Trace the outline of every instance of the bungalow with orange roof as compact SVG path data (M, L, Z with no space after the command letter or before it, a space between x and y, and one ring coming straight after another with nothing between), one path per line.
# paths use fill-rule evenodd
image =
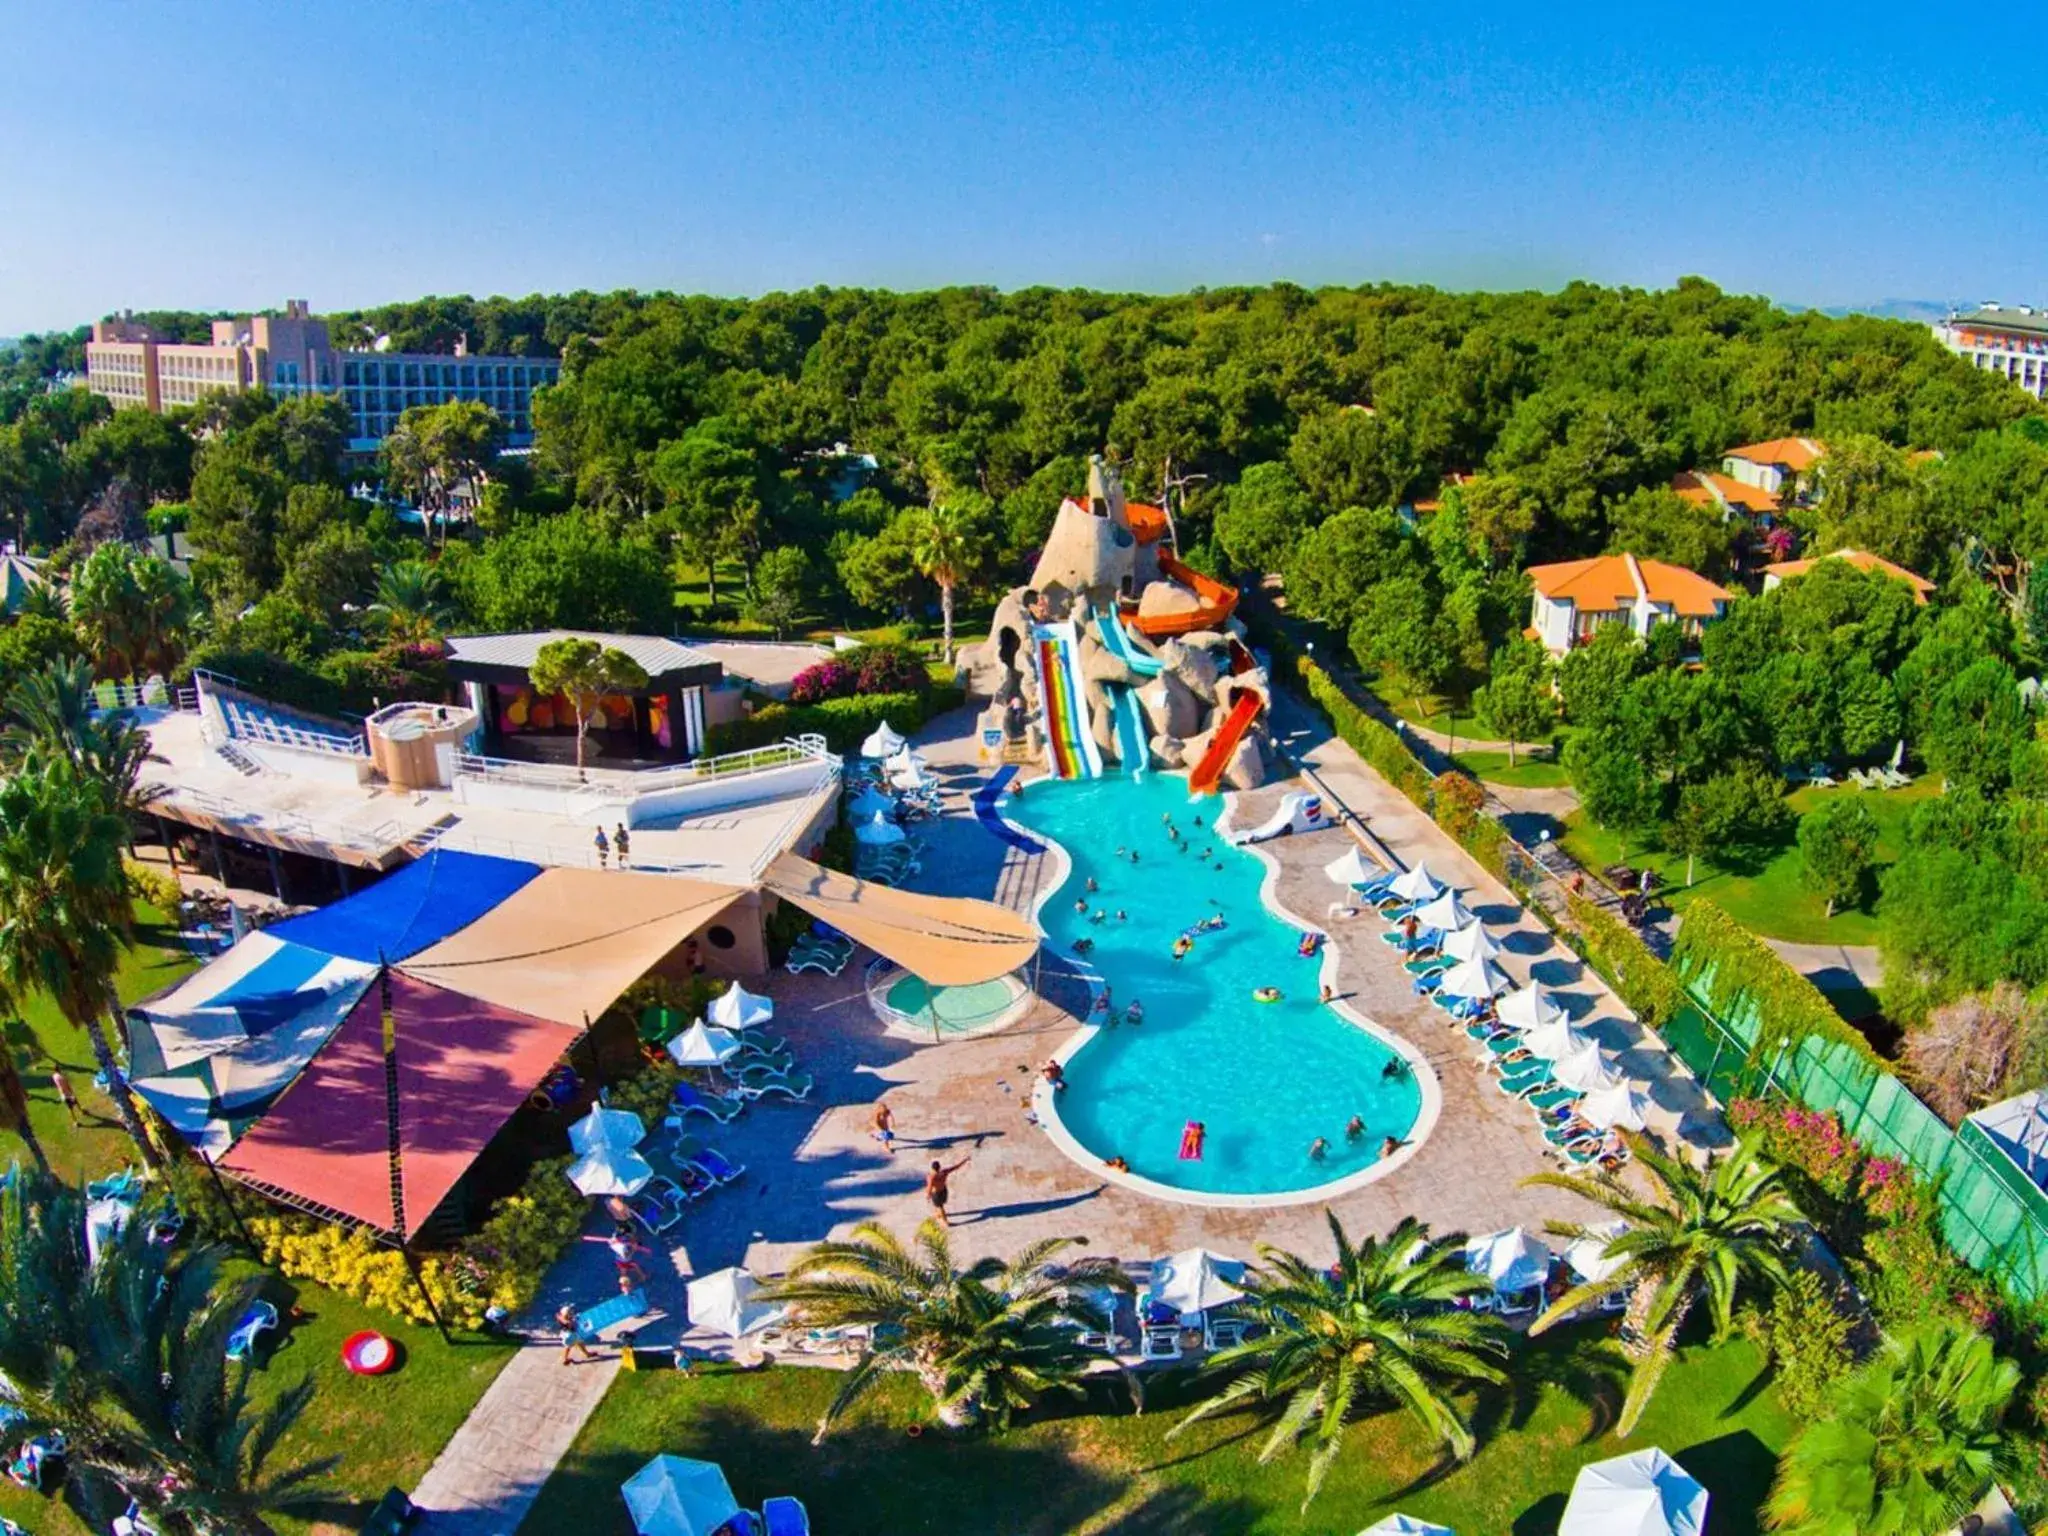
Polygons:
M1679 622L1688 636L1696 638L1706 623L1721 616L1732 596L1726 589L1685 568L1624 553L1531 567L1526 571L1533 588L1530 636L1560 658L1608 623L1625 623L1637 636L1646 638L1657 622Z
M1732 448L1724 455L1723 472L1732 479L1764 491L1782 501L1809 485L1813 469L1827 454L1826 446L1817 440L1804 437L1788 437Z
M1709 471L1687 471L1674 476L1672 490L1685 501L1718 508L1724 516L1739 515L1752 520L1769 520L1779 509L1778 499L1773 493L1728 475Z
M1823 559L1840 559L1864 572L1878 572L1904 583L1912 589L1917 604L1924 606L1935 589L1935 583L1873 553L1854 549L1840 549L1818 557L1785 561L1765 566L1762 571L1763 590L1767 592L1787 580L1803 575Z

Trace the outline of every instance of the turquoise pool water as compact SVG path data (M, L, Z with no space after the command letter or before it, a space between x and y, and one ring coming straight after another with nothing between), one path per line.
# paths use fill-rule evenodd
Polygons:
M1117 1016L1134 997L1143 1003L1143 1023L1102 1029L1068 1061L1060 1121L1090 1154L1126 1159L1133 1173L1177 1188L1218 1194L1287 1195L1334 1182L1378 1162L1385 1136L1406 1137L1420 1115L1421 1091L1411 1074L1385 1075L1393 1049L1319 1002L1320 961L1298 956L1299 931L1268 914L1259 897L1265 867L1252 853L1228 847L1208 829L1222 802L1212 797L1191 806L1181 776L1154 774L1136 780L1040 781L1004 807L1010 818L1061 843L1073 862L1068 878L1039 913L1051 953L1072 957L1077 938L1095 942L1081 960L1110 986ZM1224 916L1226 927L1199 935L1185 961L1171 958L1175 938L1211 913ZM1192 1119L1205 1122L1207 1146L1200 1162L1179 1158L1183 1126ZM1266 985L1281 989L1282 1001L1261 1004L1251 994ZM1364 1118L1366 1134L1348 1141L1344 1129L1354 1115ZM1311 1160L1308 1147L1319 1136L1329 1143L1324 1160ZM1171 815L1187 851L1168 838L1162 816Z

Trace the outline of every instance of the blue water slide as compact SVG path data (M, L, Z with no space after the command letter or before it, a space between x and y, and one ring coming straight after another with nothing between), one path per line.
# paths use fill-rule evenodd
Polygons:
M1106 648L1136 674L1146 677L1158 676L1163 666L1159 659L1138 649L1121 623L1114 608L1097 613L1096 620L1099 637Z
M1125 685L1110 684L1120 763L1124 773L1130 776L1140 775L1150 763L1141 714L1135 689Z
M1044 852L1045 844L1016 830L997 810L997 803L1017 771L1016 765L1004 765L975 792L972 798L975 815L984 829L1000 840L1028 854Z

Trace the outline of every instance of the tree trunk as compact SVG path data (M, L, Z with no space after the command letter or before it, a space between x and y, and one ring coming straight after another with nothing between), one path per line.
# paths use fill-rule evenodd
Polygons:
M1516 766L1517 759L1515 739L1511 733L1508 739L1508 754L1511 768Z
M1687 861L1686 884L1688 888L1694 884L1694 854L1688 850Z
M145 1167L153 1171L162 1168L161 1158L145 1130L126 1079L120 1070L101 1018L90 1010L82 1008L72 1022L84 1029L90 1042L97 1067L104 1077L120 1123L135 1144ZM109 987L106 1003L112 1018L118 1023L122 1017L121 1003Z
M585 743L587 728L588 715L579 705L576 710L576 765L580 778L584 775L585 765Z
M1648 1278L1637 1282L1631 1293L1622 1326L1620 1341L1624 1352L1630 1359L1639 1361L1649 1357L1656 1345L1647 1330L1647 1320L1659 1290L1659 1281ZM1694 1296L1690 1292L1674 1307L1664 1338L1675 1339L1693 1304Z
M943 652L945 661L950 665L953 659L954 599L954 583L948 582L941 585Z
M39 1170L47 1177L52 1171L46 1155L34 1131L30 1118L26 1091L10 1046L0 1041L0 1106L4 1106L7 1118L14 1122L12 1127L23 1142Z
M1824 918L1831 919L1834 913L1835 907L1835 901L1831 895L1826 902Z
M716 561L714 557L707 565L707 619L716 618Z

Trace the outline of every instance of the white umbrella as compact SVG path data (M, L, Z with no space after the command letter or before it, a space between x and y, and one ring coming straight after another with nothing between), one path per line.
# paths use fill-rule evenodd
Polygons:
M614 1195L632 1195L645 1186L654 1176L654 1170L638 1152L632 1148L600 1147L582 1157L567 1170L567 1178L581 1193L591 1196Z
M1455 891L1447 888L1413 914L1421 928L1438 930L1448 933L1461 928L1474 921L1474 914L1459 900Z
M1336 885L1347 887L1361 886L1379 878L1381 871L1366 862L1355 844L1342 856L1325 867L1325 873Z
M918 791L931 787L933 781L918 768L912 767L895 771L890 774L889 782L894 788L908 792Z
M871 845L890 844L904 842L905 836L903 829L888 818L885 814L878 812L871 819L857 823L854 835L860 843Z
M646 1136L645 1126L637 1114L600 1104L569 1127L568 1134L572 1149L579 1154L587 1154L602 1146L624 1149L637 1146Z
M1425 1521L1403 1514L1396 1513L1360 1532L1358 1536L1456 1536L1452 1528Z
M1627 1223L1618 1219L1590 1227L1588 1236L1573 1240L1564 1248L1562 1259L1578 1280L1587 1283L1598 1283L1609 1278L1621 1269L1625 1260L1609 1256L1607 1251L1610 1240L1628 1231Z
M726 1030L743 1030L773 1020L775 1004L765 996L750 993L738 982L734 980L723 994L712 1000L705 1011L705 1020Z
M928 761L923 755L913 752L906 747L889 756L883 767L892 772L920 770Z
M1595 1042L1567 1021L1559 1018L1527 1032L1520 1041L1534 1056L1554 1063L1576 1055Z
M1581 1468L1558 1527L1558 1536L1701 1536L1705 1529L1709 1497L1705 1489L1661 1449L1653 1447Z
M1610 1070L1604 1054L1596 1042L1589 1039L1577 1050L1551 1059L1553 1079L1561 1085L1588 1093L1623 1086L1623 1081Z
M1482 923L1475 919L1447 934L1441 946L1442 954L1459 961L1488 960L1495 958L1503 952L1501 947L1491 936Z
M848 815L857 822L870 820L876 816L890 816L897 809L894 798L868 788L848 803Z
M778 1306L753 1300L760 1284L746 1269L735 1267L721 1270L691 1281L686 1288L686 1308L689 1321L696 1326L737 1340L782 1318L785 1309Z
M1590 1124L1602 1129L1616 1129L1640 1132L1645 1129L1648 1101L1641 1093L1624 1083L1617 1084L1588 1093L1577 1105L1577 1113Z
M1150 1288L1156 1301L1184 1314L1199 1312L1240 1299L1244 1293L1235 1283L1244 1277L1245 1263L1198 1247L1155 1261L1150 1274Z
M903 749L906 744L905 738L896 732L884 721L862 742L861 756L876 759L884 759Z
M665 1454L655 1457L620 1488L639 1536L708 1536L740 1512L722 1469L713 1463Z
M1541 987L1533 984L1502 995L1496 1006L1496 1014L1503 1024L1519 1030L1530 1030L1542 1024L1564 1019L1566 1013Z
M1444 888L1429 872L1424 861L1395 877L1388 885L1388 893L1408 902L1426 902L1434 899Z
M1509 981L1505 974L1489 960L1473 960L1460 963L1445 973L1440 990L1447 996L1474 999L1488 999L1507 989Z
M1514 1293L1542 1284L1548 1275L1553 1255L1542 1241L1520 1226L1469 1238L1463 1249L1468 1272L1485 1277L1499 1293Z
M701 1019L669 1042L668 1051L679 1067L708 1067L720 1065L743 1049L743 1042L734 1034L725 1030L707 1026Z

